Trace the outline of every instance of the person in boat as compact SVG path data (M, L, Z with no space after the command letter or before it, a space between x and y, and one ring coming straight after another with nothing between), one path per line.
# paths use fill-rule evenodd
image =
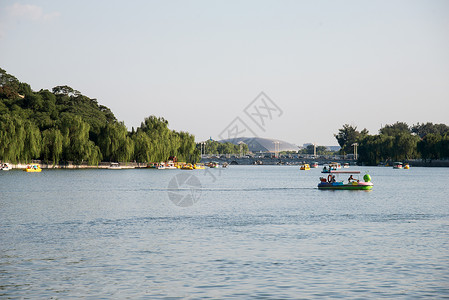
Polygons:
M359 182L359 180L358 180L355 178L354 178L352 174L351 174L349 178L348 177L348 181L349 183L354 182Z

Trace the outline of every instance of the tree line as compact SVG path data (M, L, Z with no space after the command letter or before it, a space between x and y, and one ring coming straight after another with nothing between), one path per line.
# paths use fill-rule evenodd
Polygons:
M420 124L420 123L410 126L406 123L402 122L397 122L394 124L386 125L380 129L378 134L371 136L366 128L359 132L356 126L346 124L334 135L341 147L340 154L350 154L354 153L354 144L357 144L358 162L369 165L378 165L379 163L391 160L396 161L402 161L412 159L421 159L425 160L440 159L449 159L449 126L442 124L434 124L430 122Z
M244 143L242 143L238 145L228 142L220 142L212 140L208 140L200 144L199 142L197 145L197 150L200 151L205 154L239 154L246 155L249 151L248 145Z
M180 161L197 162L200 157L200 150L196 148L195 137L187 132L170 130L167 120L153 116L146 118L136 130L128 131L123 122L119 122L109 108L98 104L97 100L88 97L68 86L58 86L50 90L32 91L29 85L21 82L0 67L0 160L14 163L23 162L29 162L34 159L39 159L56 164L62 161L70 161L95 165L101 161L140 162L165 161L171 156L177 156Z

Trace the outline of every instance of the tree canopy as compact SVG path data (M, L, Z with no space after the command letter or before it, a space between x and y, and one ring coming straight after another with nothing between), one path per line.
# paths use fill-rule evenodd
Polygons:
M394 124L386 125L380 129L378 135L357 134L356 127L345 124L335 136L344 151L343 146L347 146L350 143L358 143L358 159L360 163L371 165L376 165L383 161L393 160L398 161L406 160L414 158L431 159L445 159L449 158L449 127L444 124L436 124L428 123L409 126L403 122L397 122Z
M15 77L0 68L0 160L11 162L28 162L34 159L39 159L57 164L61 161L72 161L76 163L87 163L95 165L101 161L144 162L167 160L171 156L177 156L186 161L194 162L198 160L200 156L196 146L194 136L186 132L178 132L168 129L169 124L165 119L152 116L145 119L136 131L129 132L123 122L119 122L109 108L98 104L97 100L87 97L80 92L67 85L56 86L51 90L41 90L37 92L32 91L29 85L21 82Z

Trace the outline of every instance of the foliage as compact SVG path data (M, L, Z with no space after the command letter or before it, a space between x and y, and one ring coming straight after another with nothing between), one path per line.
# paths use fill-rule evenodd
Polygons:
M196 147L200 152L202 146L203 148L203 153L206 154L239 154L246 155L249 151L248 145L244 143L243 143L236 145L232 143L228 142L224 143L212 140L207 140L201 147L201 143L198 143Z
M177 156L183 160L195 162L199 159L200 153L196 148L194 136L188 133L172 131L168 127L168 121L154 116L147 117L137 131L128 132L123 122L118 122L109 108L98 104L96 100L83 95L78 91L66 85L54 87L52 91L44 90L33 92L28 84L19 82L16 78L0 68L0 160L14 163L21 162L28 162L33 159L41 159L56 164L60 161L72 161L76 163L86 162L93 165L97 164L103 159L107 161L120 161L125 162L134 160L139 162L160 161L165 161L171 156Z
M420 124L409 127L405 122L398 122L391 125L387 125L379 130L379 135L360 135L357 140L359 145L358 150L358 162L370 165L376 165L383 161L391 160L396 161L408 160L413 158L432 159L440 159L449 158L449 127L443 124L436 124L428 123L420 125Z
M316 147L315 151L316 155L332 155L335 153L327 148L328 147L322 146L316 146ZM302 149L297 152L299 154L314 154L314 145L312 144L313 145L308 145L307 147Z
M422 138L424 138L426 135L431 133L443 136L449 133L449 126L448 126L444 124L434 124L430 122L428 122L424 124L417 123L417 124L412 126L411 128L411 132L415 134L416 134Z
M339 130L338 134L334 134L341 148L340 151L341 154L345 154L352 153L353 151L353 144L358 142L360 139L368 134L368 130L364 129L363 128L362 132L357 131L357 126L353 126L348 124L343 124L343 128L339 129Z
M406 123L402 122L396 122L395 124L389 125L388 124L379 130L379 133L382 134L392 136L394 136L402 133L407 134L411 133L409 126Z

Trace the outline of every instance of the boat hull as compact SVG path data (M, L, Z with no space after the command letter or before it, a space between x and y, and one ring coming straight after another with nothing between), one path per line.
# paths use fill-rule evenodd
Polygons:
M346 184L340 183L339 182L333 183L323 182L318 184L318 188L320 189L337 190L370 190L373 188L373 184L370 182L358 182L360 183L354 182Z

